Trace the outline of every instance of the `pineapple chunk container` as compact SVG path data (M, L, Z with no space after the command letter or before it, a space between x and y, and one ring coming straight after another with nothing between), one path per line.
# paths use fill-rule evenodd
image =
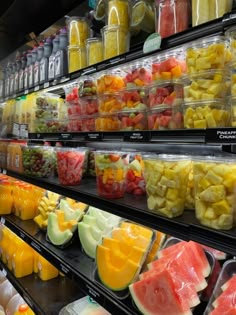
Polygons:
M186 52L186 56L187 72L191 74L197 72L204 71L212 69L224 69L226 65L228 65L231 60L231 54L229 46L229 41L223 36L214 36L212 37L207 37L190 43L185 46Z
M171 218L179 216L183 214L187 189L189 174L191 167L191 162L188 156L172 155L149 155L143 157L144 163L144 176L146 184L147 202L148 209L165 216Z
M195 195L195 206L196 216L200 223L211 228L221 230L228 230L234 227L236 204L236 160L223 158L211 157L201 158L194 160L193 168Z

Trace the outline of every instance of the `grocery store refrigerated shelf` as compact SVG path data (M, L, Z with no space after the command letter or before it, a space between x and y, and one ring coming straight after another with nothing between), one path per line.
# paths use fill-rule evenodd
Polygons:
M5 265L5 264L0 261L0 268L6 276L6 277L11 283L26 302L33 310L37 315L58 315L59 311L66 305L84 296L84 294L80 291L79 286L73 281L65 277L60 276L54 279L47 281L42 281L38 276L34 274L17 279Z
M64 186L59 184L58 179L54 178L46 179L42 179L31 177L11 171L7 171L7 175L30 183L39 186L57 193L88 204L125 218L155 229L176 237L186 240L193 240L220 250L229 254L236 255L236 228L229 231L219 231L202 226L195 217L195 212L187 209L182 216L171 219L159 215L147 209L146 197L127 194L122 198L118 199L107 199L100 197L97 193L96 182L95 178L84 178L79 186Z

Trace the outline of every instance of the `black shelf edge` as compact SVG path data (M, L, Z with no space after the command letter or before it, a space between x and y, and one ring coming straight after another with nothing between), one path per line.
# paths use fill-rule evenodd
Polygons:
M6 277L22 297L25 301L32 309L37 315L58 315L59 311L66 305L84 296L79 289L78 285L69 279L65 277L60 276L54 279L47 281L42 281L37 275L33 274L17 279L7 267L4 263L0 261L0 268L6 276ZM47 294L40 294L40 292L44 292Z
M183 215L179 217L171 219L159 215L147 209L146 197L142 196L135 196L127 194L122 199L105 199L97 195L95 178L84 178L79 186L63 186L59 184L57 179L39 179L27 176L11 171L7 171L7 175L8 175L66 196L86 203L122 217L144 225L154 229L159 230L167 234L186 240L193 240L225 252L232 255L236 255L236 228L229 231L219 231L202 226L195 217L195 212L190 210L184 211Z
M1 216L1 222L20 237L55 266L71 280L78 284L78 288L85 294L90 296L102 306L114 315L126 314L129 315L136 315L141 314L133 306L130 296L123 300L119 300L107 290L94 280L94 269L95 265L94 261L85 255L81 250L79 241L78 241L62 251L46 241L45 234L40 231L33 220L23 221L13 215Z

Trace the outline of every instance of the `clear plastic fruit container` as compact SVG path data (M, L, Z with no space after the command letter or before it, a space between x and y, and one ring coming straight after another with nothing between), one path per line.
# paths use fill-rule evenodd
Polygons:
M102 95L99 95L98 98L98 110L100 114L112 113L120 111L124 106L123 107L122 95L119 93L106 93Z
M51 110L56 111L59 109L60 101L60 95L55 94L51 93L38 93L36 96L36 108L39 110Z
M35 122L35 132L42 133L49 133L62 132L66 132L67 130L68 120L64 119L65 120L53 119L46 119L48 120L43 120Z
M175 49L175 50L160 54L160 55L154 57L152 61L152 80L155 81L169 80L174 79L178 79L184 75L186 74L186 70L185 51L182 49Z
M78 132L82 131L82 124L81 117L77 116L79 117L74 118L70 118L68 119L67 130L69 132Z
M134 88L130 88L120 92L120 94L122 98L122 110L129 110L133 109L142 110L147 109L149 105L149 101L148 100L149 98L148 91L149 93L148 88L143 87L139 88L135 87Z
M97 94L110 93L117 92L124 89L125 88L124 73L121 69L117 70L113 70L107 71L102 72L98 78L97 79Z
M90 31L89 24L87 19L83 17L78 17L74 16L76 17L69 17L66 21L67 27L68 29L69 45L81 46L85 46L85 42L88 37L89 37Z
M126 180L127 184L126 188L126 192L137 196L142 195L146 195L145 181L144 178L144 163L142 158L142 154L139 152L130 152L130 159L127 172Z
M30 146L26 147L22 147L23 156L22 154L22 156L24 173L31 176L47 178L53 175L55 170L55 164L56 166L55 159L55 153L53 147L45 146Z
M130 41L130 34L127 30L122 28L122 26L115 25L111 25L111 26L107 25L102 28L101 32L103 40L104 48L104 60L112 58L125 53L129 51Z
M167 155L164 154L160 155L143 155L144 165L144 176L146 184L147 202L148 209L164 216L171 218L179 216L183 214L185 202L190 166L191 162L188 156L174 155Z
M72 46L68 46L68 72L71 73L77 71L86 67L87 65L86 52L86 48L83 46L74 46L70 45Z
M143 0L136 0L132 2L132 6L131 27L131 31L136 29L146 31L144 32L150 33L154 32L155 28L155 16L154 9L152 4Z
M231 60L231 55L229 47L229 41L222 36L211 36L213 37L208 37L200 39L185 45L186 51L186 56L187 72L192 74L200 71L204 71L214 69L223 69Z
M178 104L180 105L171 106L167 105L159 105L147 111L148 129L151 130L169 130L182 129L183 127L183 117L182 104Z
M81 131L84 132L91 132L95 131L95 120L97 117L97 115L84 115L80 117L81 121Z
M59 117L59 111L57 110L50 110L40 109L36 109L35 112L35 118L37 122L37 120L41 121L40 120L48 119L52 118L50 119L58 119Z
M225 127L229 126L230 122L230 109L228 109L226 100L221 100L215 99L217 100L210 100L190 102L185 102L183 106L184 120L184 127L188 129L200 129L220 127Z
M231 125L232 127L236 127L236 97L234 96L235 97L231 97L229 101L230 102L231 110Z
M218 278L214 290L203 315L225 314L226 313L230 314L230 309L235 309L235 302L234 298L235 296L234 291L235 284L236 262L235 258L234 259L228 260L224 263ZM215 312L214 314L214 310L216 310Z
M152 80L151 68L149 63L145 62L137 62L129 65L128 67L126 66L124 70L126 73L124 80L125 80L126 86L127 88L134 87L142 87L151 84Z
M104 56L103 47L103 42L101 38L95 37L93 38L88 38L86 41L86 47L87 65L89 66L103 61Z
M80 184L83 175L86 162L87 149L83 148L60 148L57 152L57 166L59 183L63 185L76 185Z
M156 15L156 32L159 33L162 38L164 38L183 31L187 29L189 24L190 18L190 9L188 0L173 0L169 1L163 0L155 0L156 11L155 9ZM171 24L169 23L170 19L172 22Z
M97 95L97 83L96 78L95 76L83 75L78 79L79 91L79 97L93 96Z
M230 75L228 71L220 70L207 70L209 71L204 71L193 74L185 78L184 97L185 101L188 102L200 100L219 99L224 98L230 94Z
M234 226L235 210L235 201L236 177L235 173L236 167L236 163L234 159L211 157L194 159L193 169L195 193L195 206L196 216L200 223L211 228L221 230L229 230Z
M230 41L230 46L232 57L232 61L235 62L236 60L236 27L234 26L230 27L225 33L225 37ZM228 0L230 1L232 0Z
M98 113L98 98L95 96L88 96L86 97L81 97L79 100L80 108L82 116L83 115L93 115L97 113Z
M91 148L93 149L90 149L88 156L88 171L87 173L89 176L96 177L95 164L95 157L94 155L95 149Z
M136 131L147 130L147 117L146 110L142 110L135 109L131 110L124 110L118 113L118 115L120 122L120 130L123 131Z
M112 114L101 114L97 117L95 119L95 130L98 131L119 131L120 129L120 121L116 112Z
M65 92L65 96L66 104L68 107L69 108L73 106L77 106L78 108L79 102L79 85L77 81L74 82L69 84L64 85L63 88ZM68 108L68 116L70 116L70 113Z
M127 0L109 0L106 2L107 8L107 16L106 18L107 22L106 24L110 26L113 25L117 25L121 26L124 30L129 31L130 26L131 12L131 5L129 1Z
M111 199L120 198L124 196L126 188L126 179L127 169L129 161L129 155L127 152L109 151L95 151L95 166L96 170L97 190L99 195L103 197Z
M200 25L200 24L208 22L208 21L216 19L222 17L225 13L230 12L231 12L232 8L233 1L231 0L217 0L211 1L199 0L196 0L192 1L192 26Z

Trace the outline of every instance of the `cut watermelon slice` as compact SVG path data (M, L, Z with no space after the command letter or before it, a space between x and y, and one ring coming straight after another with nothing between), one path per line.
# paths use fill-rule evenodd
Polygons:
M140 279L145 279L151 276L155 275L161 271L161 270L166 269L169 271L172 277L176 290L181 296L184 300L189 301L189 308L194 307L200 303L197 293L193 284L190 278L190 281L189 281L187 272L185 270L178 260L174 258L169 261L168 259L164 258L163 258L156 261L158 264L155 265L155 268L148 271L140 275Z
M212 253L213 256L218 260L225 260L226 258L226 253L223 252L213 248L201 244L202 248Z
M199 264L199 268L203 269L202 270L202 273L204 277L208 277L211 271L211 268L209 262L203 249L200 244L196 243L197 242L190 241L186 245L190 252L192 252L192 256L193 262L195 259L196 264Z
M186 244L188 243L184 241L182 241L176 244L165 248L158 252L158 258L160 258L171 255L178 250L179 250Z
M232 309L229 309L227 305L223 304L225 305L220 306L222 307L217 308L210 313L209 315L236 315L236 308Z
M229 288L232 287L234 287L235 288L235 292L236 290L236 275L234 276L227 281L227 282L220 288L224 291Z
M178 293L176 292L174 283L170 274L168 270L163 270L158 273L145 279L139 281L129 286L130 291L133 299L138 308L143 314L148 315L161 315L165 314L172 315L188 315L192 314L187 302L182 300Z
M236 294L235 287L232 286L227 289L212 303L213 307L216 308L222 305L228 305L228 308L235 308L236 310Z

